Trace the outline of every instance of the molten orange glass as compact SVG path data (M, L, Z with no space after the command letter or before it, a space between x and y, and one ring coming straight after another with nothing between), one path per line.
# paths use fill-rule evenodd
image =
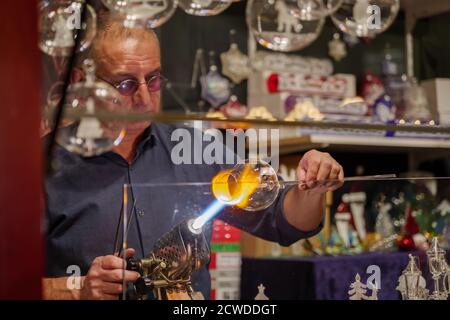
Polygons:
M261 160L255 163L248 163L236 165L233 169L221 171L212 179L212 192L218 201L227 205L232 205L250 211L255 211L267 208L276 198L280 187L276 173L270 165Z

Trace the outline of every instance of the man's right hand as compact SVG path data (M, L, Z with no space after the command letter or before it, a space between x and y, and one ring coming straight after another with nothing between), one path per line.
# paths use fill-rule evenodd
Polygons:
M122 258L111 255L107 256L101 256L94 259L88 272L84 279L83 286L80 296L80 300L117 300L123 289L123 279L127 282L135 282L140 277L140 273L123 269L126 267L126 261ZM134 249L127 249L126 258L132 256L134 253Z

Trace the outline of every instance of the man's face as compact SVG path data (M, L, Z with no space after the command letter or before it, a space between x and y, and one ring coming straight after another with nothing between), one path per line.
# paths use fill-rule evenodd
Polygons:
M159 44L156 39L150 35L147 35L141 39L131 38L103 40L97 44L96 53L97 76L111 84L116 85L126 80L134 80L140 83L136 92L129 96L122 95L123 107L131 112L155 114L159 112L160 108L160 91L153 92L149 90L146 83L151 77L159 74L161 69ZM127 134L139 134L151 123L147 121L127 123Z

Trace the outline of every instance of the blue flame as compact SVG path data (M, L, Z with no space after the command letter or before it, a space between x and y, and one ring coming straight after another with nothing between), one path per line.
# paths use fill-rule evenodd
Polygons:
M225 206L225 204L217 200L216 200L211 203L211 204L200 216L196 218L192 226L195 229L199 229L203 227L203 225L219 213Z

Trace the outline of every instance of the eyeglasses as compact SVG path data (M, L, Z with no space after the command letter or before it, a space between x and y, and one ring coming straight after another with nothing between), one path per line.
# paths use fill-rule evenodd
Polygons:
M124 80L119 83L115 84L108 81L102 78L98 78L110 84L117 89L120 94L124 96L131 96L135 94L141 84L146 84L149 92L156 92L161 90L168 81L167 79L160 74L155 74L150 77L144 82L140 82L135 79L128 79Z

